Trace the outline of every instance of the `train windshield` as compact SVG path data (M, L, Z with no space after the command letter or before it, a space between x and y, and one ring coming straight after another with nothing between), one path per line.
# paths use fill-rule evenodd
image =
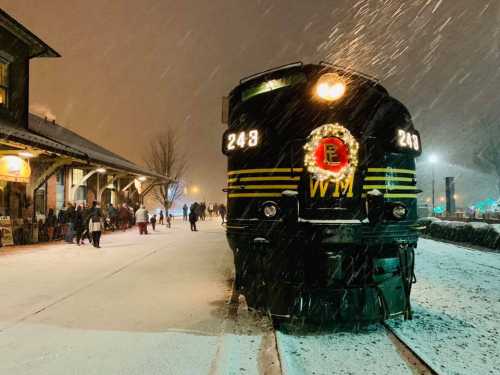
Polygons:
M263 82L260 82L247 88L242 91L241 96L241 101L244 102L253 97L266 93L302 83L307 82L306 74L300 72L292 74L278 78L270 79Z

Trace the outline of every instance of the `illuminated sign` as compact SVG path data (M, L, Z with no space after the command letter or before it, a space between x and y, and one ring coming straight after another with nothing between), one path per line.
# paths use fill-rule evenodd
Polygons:
M242 149L253 148L257 146L260 142L259 135L259 131L254 129L255 130L243 131L236 133L230 133L226 134L225 147L227 151L232 151L238 149Z
M8 155L0 158L0 180L6 181L28 183L31 174L31 170L28 162L18 156Z
M397 143L399 148L412 150L420 153L420 142L418 134L403 130L404 129L397 129Z

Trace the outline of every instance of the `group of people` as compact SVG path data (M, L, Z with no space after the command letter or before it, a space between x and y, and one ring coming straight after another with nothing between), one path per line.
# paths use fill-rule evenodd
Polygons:
M222 220L222 224L226 223L225 222L225 218L227 213L227 207L223 204L211 203L208 205L204 202L199 203L195 202L190 205L190 207L186 204L183 205L183 221L189 221L191 229L191 231L197 231L196 223L200 220L206 220L208 210L209 217L220 216Z
M53 208L49 209L47 215L45 224L48 241L64 237L65 242L72 243L76 237L76 245L84 244L85 237L91 242L95 248L100 248L100 239L104 224L104 218L103 213L98 203L94 201L91 207L85 207L81 204L76 207L70 203L61 209L56 216Z
M69 243L74 243L76 238L76 245L82 245L87 238L95 247L100 248L100 238L103 231L108 230L113 231L117 229L126 230L137 224L139 229L139 234L147 234L147 225L150 224L155 231L157 219L160 225L165 223L170 228L173 216L160 211L158 219L156 214L150 216L144 205L134 207L125 203L121 205L118 209L111 203L103 210L97 202L94 202L89 208L84 204L74 205L70 203L65 204L56 214L53 208L48 209L45 222L39 226L44 229L45 234L47 241L62 239Z
M104 230L109 230L113 231L119 228L124 231L137 224L140 235L148 234L148 224L155 230L157 222L170 228L174 216L160 210L159 215L155 214L150 215L148 211L144 205L133 207L124 202L118 209L112 203L108 204L106 209L102 209L95 200L89 208L84 204L74 205L70 203L63 206L56 214L53 208L49 209L43 226L48 240L63 239L69 243L73 243L76 238L76 245L83 245L86 238L94 247L99 248L101 235ZM190 221L191 231L197 231L196 223L209 217L220 216L224 225L227 209L224 204L211 203L207 205L205 202L193 202L190 207L186 204L182 207L183 213L183 221Z
M135 220L138 226L140 234L148 234L148 224L151 224L152 230L156 230L156 224L157 222L161 225L165 224L169 229L171 227L171 223L173 219L172 215L168 213L164 215L163 210L160 210L159 215L156 214L150 215L148 211L144 205L141 205L139 209L135 213Z

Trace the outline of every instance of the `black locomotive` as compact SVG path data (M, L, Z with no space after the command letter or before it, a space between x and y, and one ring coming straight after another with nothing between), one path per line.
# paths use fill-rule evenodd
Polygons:
M306 65L299 62L273 69L242 79L229 95L224 110L229 128L223 134L222 151L228 158L228 184L226 188L228 205L227 237L234 254L236 272L235 287L246 299L248 305L282 318L303 318L316 321L365 322L380 321L400 315L411 319L410 292L414 277L414 250L418 241L415 158L421 153L420 137L405 106L395 99L373 78L352 70L324 63Z

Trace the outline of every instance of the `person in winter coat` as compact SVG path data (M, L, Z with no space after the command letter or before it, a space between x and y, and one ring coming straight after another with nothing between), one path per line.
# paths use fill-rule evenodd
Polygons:
M66 243L73 243L74 233L75 235L74 225L75 211L75 207L70 203L68 203L67 208L65 214L65 218L66 226L67 226L64 238Z
M148 212L146 209L144 205L141 205L139 209L135 212L135 219L137 224L139 228L139 232L141 235L144 234L148 234L147 230L148 218Z
M102 224L103 216L101 210L98 206L97 202L95 200L90 212L89 229L90 234L91 232L93 246L100 249L100 239L102 232L103 222Z
M163 210L160 210L159 217L159 224L162 225L164 224L164 215Z
M50 208L47 215L46 222L48 241L54 240L54 235L55 229L57 222L57 218L54 213L54 209Z
M85 227L85 221L83 213L83 207L80 205L78 205L77 209L74 215L73 226L75 232L76 238L76 243L79 247L81 245L82 237Z
M191 207L189 215L189 219L191 230L192 231L197 231L196 223L198 220L197 205L195 208L194 203Z
M62 207L59 210L57 214L57 224L54 238L60 239L65 237L67 229L66 204L64 203Z
M199 207L198 216L200 219L204 221L206 217L206 204L207 203L204 202L200 203L198 207Z
M187 204L184 204L182 208L183 210L183 220L186 221L188 220L188 208Z
M126 203L123 203L118 212L118 218L121 229L124 231L129 227L129 224L130 212Z
M156 218L156 214L153 214L151 218L150 217L150 221L152 228L152 230L155 231L156 223L157 219Z
M219 215L220 215L222 219L222 223L220 224L224 224L225 222L225 218L227 211L227 210L224 204L221 204L218 209L219 209Z
M108 210L108 216L111 230L113 231L115 230L117 226L117 222L118 210L114 207L112 203L109 203Z

